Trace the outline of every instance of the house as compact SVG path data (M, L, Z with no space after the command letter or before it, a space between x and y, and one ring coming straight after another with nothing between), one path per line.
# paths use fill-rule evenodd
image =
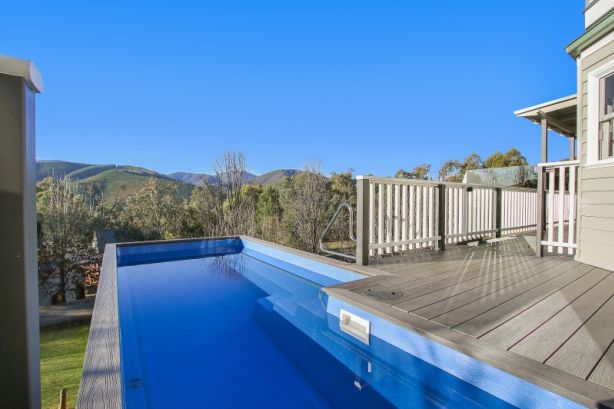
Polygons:
M566 50L577 62L577 94L516 111L516 115L526 118L541 125L541 153L540 197L544 197L537 215L545 220L543 229L538 229L537 235L543 244L561 244L575 248L575 260L606 269L614 270L614 176L614 0L586 0L585 11L585 32L567 46ZM569 214L576 212L576 220L571 219L566 227L560 227L543 218L551 201L549 192L559 192L562 186L567 188L566 194L577 198L565 206ZM548 129L569 139L569 161L552 163L548 153ZM573 179L567 183L570 178L577 178L574 185ZM537 250L540 255L542 250L541 246Z

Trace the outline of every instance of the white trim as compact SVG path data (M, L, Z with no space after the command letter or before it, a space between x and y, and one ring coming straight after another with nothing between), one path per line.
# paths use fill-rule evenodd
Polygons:
M537 166L540 167L545 167L564 166L579 165L579 160L574 160L570 161L566 161L548 162L538 163Z
M599 83L602 78L614 73L614 59L613 59L588 73L587 98L587 140L586 165L590 165L606 163L609 159L599 160L599 143L598 139L599 127L599 103L600 99L599 92Z
M603 159L591 164L588 164L584 167L589 169L596 168L610 167L614 166L614 157L609 157L611 158Z
M531 111L536 111L540 109L550 107L554 105L561 104L570 103L567 105L572 106L577 103L577 94L573 94L564 97L542 103L525 108L520 109L513 112L515 116L522 116L528 113L535 114Z

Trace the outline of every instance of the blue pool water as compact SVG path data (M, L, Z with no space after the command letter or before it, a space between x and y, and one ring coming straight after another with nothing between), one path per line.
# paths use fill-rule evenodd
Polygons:
M127 261L118 268L118 285L122 375L125 406L129 408L388 408L474 407L506 408L511 406L489 394L373 336L368 346L340 331L338 319L326 312L326 296L321 290L323 284L316 274L308 279L269 264L266 257L255 252L239 252L235 250L211 256L146 264Z

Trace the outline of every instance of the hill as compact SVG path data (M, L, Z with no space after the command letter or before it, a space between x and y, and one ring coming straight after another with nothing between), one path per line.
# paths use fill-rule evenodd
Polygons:
M58 178L61 178L72 172L76 171L80 169L88 167L93 165L81 163L76 163L64 161L56 160L41 160L37 162L37 182L45 178L50 176Z
M166 175L149 169L127 165L105 164L91 164L54 160L42 160L37 162L37 182L49 176L57 178L68 177L72 180L87 184L93 184L100 187L106 200L113 200L117 197L124 197L137 190L139 186L149 178L155 178L164 183L178 183L180 194L187 197L195 186L203 186L205 180L214 184L220 182L216 176L200 173L177 172ZM246 174L245 179L249 184L263 185L278 184L283 178L292 176L300 171L293 169L279 169L258 176L250 173Z
M138 189L140 185L148 179L153 177L164 183L175 183L179 185L179 191L181 195L186 197L190 195L193 188L193 185L178 181L168 176L152 170L128 165L117 165L113 164L101 165L86 164L52 160L53 161L37 161L37 182L49 176L57 178L68 177L72 180L85 184L91 184L99 186L106 200L113 200L117 197L125 197Z
M219 179L225 180L225 174L222 174L220 178L215 175L211 175L203 173L177 172L166 175L173 179L184 183L188 183L197 186L203 186L206 182L214 184L219 183ZM258 178L258 176L248 172L247 171L244 178L248 183Z
M299 170L293 169L278 169L261 175L256 177L249 182L253 184L266 185L277 184L281 182L284 177L291 177L300 172Z
M190 184L196 186L203 186L205 181L211 182L216 178L211 175L198 173L180 172L176 172L166 175L173 179L180 182Z
M122 166L111 169L107 169L92 176L81 180L81 183L92 184L100 186L104 194L106 200L113 200L117 197L122 198L136 191L145 182L150 178L155 178L164 184L179 184L179 194L183 197L188 197L191 193L193 186L189 184L179 182L165 175L145 169L126 166Z

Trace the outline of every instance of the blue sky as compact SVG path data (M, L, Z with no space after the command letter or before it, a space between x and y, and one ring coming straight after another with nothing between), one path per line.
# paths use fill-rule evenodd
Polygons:
M353 168L356 174L388 175L425 161L437 168L447 158L461 158L474 151L482 155L516 146L532 163L539 159L539 127L512 115L516 109L575 93L575 63L565 52L563 47L583 32L582 0L448 1L338 1L334 0L262 1L177 1L159 2L63 2L13 2L3 5L0 53L33 60L42 73L46 88L37 101L37 157L94 163L134 164L162 171L211 171L212 162L228 149L245 152L250 169L259 174L275 168L301 168L305 163L319 161L325 173ZM552 159L566 158L566 140L555 136L551 145Z

